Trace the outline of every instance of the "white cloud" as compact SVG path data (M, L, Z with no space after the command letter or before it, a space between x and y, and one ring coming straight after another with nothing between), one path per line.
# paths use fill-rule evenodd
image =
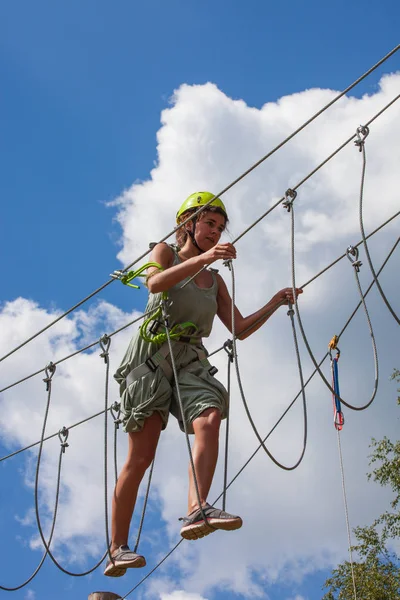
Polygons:
M216 533L201 542L183 545L167 564L179 569L183 580L157 592L163 600L204 597L219 588L249 596L265 598L270 584L280 581L283 571L287 582L300 581L304 575L329 566L346 555L346 536L336 442L329 391L316 377L307 389L309 411L307 452L301 465L294 473L280 470L260 451L228 493L227 510L242 514L244 526L238 533ZM148 181L135 184L118 199L118 218L122 228L122 246L119 256L124 264L174 226L174 214L184 198L197 188L218 191L335 95L331 90L307 90L256 109L227 97L212 84L181 87L176 91L171 107L164 111L158 138L158 161ZM400 74L383 77L379 90L369 97L342 99L287 146L224 196L231 219L230 228L232 239L329 154L344 139L398 93ZM296 202L296 270L298 283L302 283L359 239L358 210L361 158L356 148L349 146L300 190ZM382 384L374 405L362 414L345 409L346 421L342 439L351 525L365 524L383 507L388 493L365 482L369 437L398 436L394 386L386 381L397 360L398 329L375 291L367 300L378 343ZM65 543L65 559L75 561L103 546L102 418L71 431L63 468L63 496L56 536ZM298 391L298 376L288 316L282 309L262 330L238 346L243 382L252 413L262 435L266 434ZM259 308L278 289L290 284L290 216L280 207L239 242L236 265L237 303L244 314ZM365 227L369 232L398 209L399 105L395 105L373 124L366 144L368 160L365 194ZM13 380L79 347L97 335L118 326L130 316L103 302L87 312L82 309L7 361L7 380ZM322 357L333 334L337 332L359 299L352 268L346 259L307 289L300 302L305 329L317 357ZM55 375L48 431L52 431L104 408L104 364L96 351L64 362ZM178 536L177 518L185 511L186 462L183 437L172 422L161 440L154 483L167 535L173 542ZM361 405L369 398L373 385L372 354L365 316L359 313L341 341L341 392L352 404ZM1 400L0 425L7 441L25 445L38 439L45 400L44 383L38 378L5 393ZM2 354L56 316L25 299L5 304L0 315ZM268 442L273 453L287 465L295 462L302 448L302 415L299 401ZM257 445L234 385L229 475L235 474ZM59 448L57 440L47 445L40 477L43 511L50 515L54 494L54 477ZM371 252L378 266L397 236L398 223L393 223L371 241ZM382 285L399 313L398 253L382 275ZM111 354L114 368L125 349L130 331L113 337ZM211 351L229 336L218 323L207 346ZM210 500L220 493L223 473L219 464ZM364 289L371 279L366 260L360 276ZM221 353L213 360L224 379L225 358ZM301 344L305 378L312 367ZM229 273L218 265L229 286ZM112 399L118 395L114 385Z
M207 600L207 598L195 593L188 593L182 590L177 590L170 593L160 593L160 600Z
M36 596L35 592L33 590L29 589L26 592L24 600L35 600Z

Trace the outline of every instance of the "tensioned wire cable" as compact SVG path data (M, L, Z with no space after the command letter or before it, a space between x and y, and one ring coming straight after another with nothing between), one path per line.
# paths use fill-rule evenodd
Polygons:
M135 591L168 559L184 540L182 537L171 549L138 583L123 596L121 600L125 600L129 595ZM256 449L239 470L220 494L213 502L213 505L216 504L241 474L253 459L262 447L261 443ZM301 393L301 390L292 401L278 420L262 441L265 443L275 430L294 404ZM377 276L379 276L382 271L395 250L400 241L400 236L395 243L378 271ZM361 305L360 300L339 334L338 339L342 336ZM366 297L376 281L373 280L368 287L363 295L364 299ZM315 368L313 372L305 383L304 388L307 386L317 372ZM319 363L320 367L329 355L328 351Z
M194 219L201 212L212 202L215 197L220 197L260 165L299 133L318 117L380 66L400 49L400 44L399 44L367 71L305 122L274 148L248 169L231 183L218 193L213 198L165 236L158 242L160 243L166 240L189 221ZM0 358L1 362L44 332L104 289L116 279L112 278L83 299L19 345ZM147 250L121 271L124 272L141 260L150 252Z
M311 172L291 189L295 191L328 162L340 151L355 138L357 134L355 133L342 144ZM246 234L279 205L285 200L285 195L247 228L233 241L234 244ZM367 122L367 126L369 125L400 98L400 93L390 102L377 113ZM0 393L5 391L16 385L25 381L32 377L41 373L43 368L22 379L0 390ZM154 311L158 310L158 306L152 310L110 334L112 336L126 328L130 325L150 314ZM82 349L75 352L60 360L55 363L57 365L71 357L96 345L98 340ZM203 269L201 269L187 280L183 287L195 278ZM379 228L364 238L367 239L375 232L379 230ZM360 245L363 241L362 239L356 246ZM396 213L393 218L400 213ZM337 259L338 262L342 257ZM314 278L318 277L318 273Z
M300 287L303 289L313 282L319 277L346 257L346 253L344 253L321 270L309 280ZM40 440L5 456L0 458L0 462L13 457L39 444ZM400 211L398 211L368 235L367 239L373 236L393 220L400 215ZM68 427L68 429L74 428L104 414L104 409ZM236 334L237 337L246 333L261 321L266 320L269 315L266 313L248 328ZM39 371L32 374L22 380L16 382L0 391L0 393L18 384L27 379L43 372L44 368ZM86 347L52 364L57 365L80 352L83 352L88 347ZM209 353L209 358L224 349L225 344ZM135 320L120 328L109 335L111 337L136 321ZM58 432L44 438L43 441L47 441L57 436ZM362 240L353 246L355 248L363 244ZM112 410L119 403L115 403L107 410ZM89 345L89 347L99 344L99 340ZM391 250L394 251L395 247ZM150 314L150 312L145 314Z
M214 502L215 504L223 495L224 499L228 488L229 488L254 457L255 455L262 446L261 444L246 462L227 486L226 483L226 478L224 475L224 490ZM148 578L172 553L180 544L183 540L182 538L161 561L123 598L125 598ZM268 434L264 439L264 443L276 428L295 402L301 392L299 393L292 402ZM378 272L378 277L400 241L400 237L394 245ZM360 301L348 320L338 337L341 336L356 313L361 303ZM374 279L365 292L364 297L368 294L375 282ZM308 385L309 382L317 371L316 369L304 386ZM147 503L148 491L147 489L146 495L146 499L145 503ZM323 362L328 355L327 353L321 363ZM142 523L144 516L144 511L142 517ZM57 503L58 501L58 491L57 493ZM139 537L138 536L137 545L139 541ZM43 558L39 568L44 560ZM28 580L31 581L33 577ZM60 476L60 470L59 472L59 478ZM37 570L35 574L39 571Z
M355 133L344 142L332 153L299 182L294 186L290 188L294 191L298 189L342 150L358 135ZM277 201L265 212L251 224L232 241L232 244L235 244L260 222L262 220L267 216L276 208L285 201L285 195ZM374 121L390 107L400 98L400 94L395 97L377 113L367 122L367 126L369 125ZM186 281L181 287L185 287L189 283L208 266L203 267Z

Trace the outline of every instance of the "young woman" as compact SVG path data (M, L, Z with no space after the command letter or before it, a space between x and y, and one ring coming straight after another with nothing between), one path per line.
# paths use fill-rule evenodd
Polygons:
M188 513L182 520L181 536L187 539L198 539L218 529L233 530L241 527L242 519L211 506L206 502L217 462L220 421L227 415L228 397L225 388L213 375L214 371L207 360L202 338L210 335L215 314L231 332L231 299L222 277L212 270L204 269L193 280L183 287L184 283L203 268L221 259L228 260L236 258L236 248L230 243L218 243L229 219L225 207L220 198L214 198L204 211L184 225L177 233L178 250L162 242L153 248L150 260L158 265L150 267L147 272L147 285L150 293L146 312L157 307L167 291L168 297L168 327L176 332L172 344L183 410L181 414L167 343L160 335L164 329L161 322L154 321L150 330L138 332L132 339L115 377L120 385L124 429L130 434L128 456L120 474L113 497L111 560L107 563L104 575L116 577L124 575L127 568L143 567L146 563L144 557L131 551L128 545L128 534L139 485L155 454L161 430L165 429L170 412L176 417L183 431L185 419L187 431L195 436L192 452L201 505L200 509L191 467L189 473ZM235 329L239 339L244 339L256 331L280 305L294 302L292 288L285 288L274 295L270 301L256 312L244 318L235 307ZM196 192L187 198L177 213L178 224L214 197L210 192Z

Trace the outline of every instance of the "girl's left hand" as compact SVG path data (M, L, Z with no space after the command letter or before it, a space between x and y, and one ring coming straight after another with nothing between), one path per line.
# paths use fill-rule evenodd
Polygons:
M288 303L294 304L293 288L285 288L281 290L275 295L276 300L280 303L282 303L286 305L290 304ZM296 297L297 299L298 295L303 293L303 290L299 288L296 288Z

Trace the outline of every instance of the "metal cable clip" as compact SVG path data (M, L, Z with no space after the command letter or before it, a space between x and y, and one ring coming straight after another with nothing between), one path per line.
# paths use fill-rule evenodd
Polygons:
M109 349L111 341L111 338L106 334L104 334L100 339L99 341L101 348L103 351L100 355L100 357L104 358L104 362L107 363L107 361L109 353Z
M120 420L121 404L116 401L111 405L110 410L111 414L113 418L116 430L117 429L119 429L119 426L122 422L121 418Z
M229 339L225 341L223 345L223 348L226 352L229 358L230 362L233 362L234 358L233 341L232 339Z
M61 444L62 452L63 453L65 453L66 448L70 446L67 442L67 441L69 434L69 429L64 426L63 428L59 430L58 435Z
M295 314L292 303L290 302L288 302L288 308L287 315L291 317L291 319L294 315Z
M287 212L290 212L294 201L297 196L297 192L290 188L286 190L285 195L285 200L282 204L283 207L287 209Z
M357 128L356 132L357 138L354 142L356 146L358 146L360 152L361 152L365 142L366 137L369 135L369 130L368 126L365 126L361 125Z
M230 259L228 259L223 261L223 265L229 268L230 272L232 269L232 260Z
M53 362L49 361L51 362L45 367L45 372L46 376L47 377L42 380L46 383L46 391L49 391L50 383L54 374L56 370L56 366Z
M119 270L114 270L114 272L110 274L110 278L111 277L114 279L122 280L121 279L125 274L123 271Z
M354 247L350 245L347 249L346 252L347 257L350 261L351 262L353 267L355 268L357 273L360 271L360 267L362 266L362 262L358 259L359 255L359 251L357 247Z

